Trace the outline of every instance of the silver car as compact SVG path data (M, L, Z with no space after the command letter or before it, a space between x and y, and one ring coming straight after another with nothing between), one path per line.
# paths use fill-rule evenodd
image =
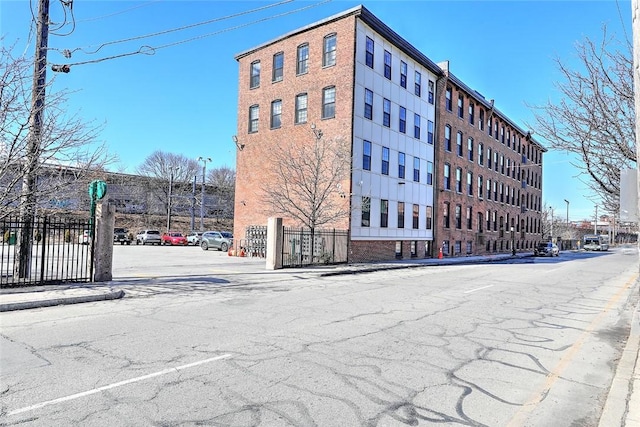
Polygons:
M199 245L203 232L195 231L191 231L193 232L188 233L186 237L189 245Z
M152 244L161 245L161 233L157 230L143 230L138 232L136 236L136 245L140 244L144 245L148 244Z
M227 251L232 245L233 240L233 236L230 232L211 231L206 231L201 237L200 246L203 250L207 250L212 247L221 251Z

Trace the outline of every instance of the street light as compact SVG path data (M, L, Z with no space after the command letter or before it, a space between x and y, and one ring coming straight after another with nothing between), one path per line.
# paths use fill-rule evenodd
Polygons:
M170 167L168 168L170 173L169 180L169 185L167 205L167 233L170 231L171 225L172 201L171 202L172 195L172 189L173 183L174 171L178 171L180 168L176 166Z
M200 220L200 231L204 231L204 216L205 194L205 190L206 168L206 163L213 160L210 158L199 157L197 160L203 162L202 181L201 199Z
M515 231L513 226L510 227L511 237L512 255L513 256L517 255L516 254L515 245L515 235L514 233Z
M564 199L564 201L566 204L566 218L567 228L569 225L569 206L570 202L566 199Z

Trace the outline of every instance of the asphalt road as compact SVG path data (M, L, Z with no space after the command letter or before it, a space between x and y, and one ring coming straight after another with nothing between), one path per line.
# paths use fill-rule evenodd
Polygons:
M289 271L279 276L263 275L263 260L239 259L194 248L126 247L114 254L114 276L125 279L129 297L120 300L0 314L2 425L93 425L330 426L410 426L439 424L481 426L596 426L629 325L629 307L637 302L638 254L634 251L613 251L605 254L563 253L559 258L531 259L508 263L433 267L321 278Z

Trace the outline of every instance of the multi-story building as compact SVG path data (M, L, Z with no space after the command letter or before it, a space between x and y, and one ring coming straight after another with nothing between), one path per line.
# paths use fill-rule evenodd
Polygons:
M264 187L275 165L272 154L283 141L297 140L301 143L310 143L310 125L321 129L323 137L342 140L351 154L350 174L331 197L346 197L349 204L348 214L328 226L349 229L349 261L384 259L408 256L422 257L432 253L433 227L433 205L436 81L443 73L437 65L375 17L365 8L360 6L297 30L237 55L239 66L239 94L237 138L241 148L237 154L237 175L235 199L234 235L243 237L247 226L264 224L271 213L263 209ZM284 218L285 225L298 225L290 218Z
M444 256L460 256L530 250L541 240L542 172L542 158L546 149L534 140L530 132L523 130L496 108L493 100L487 100L478 92L470 88L450 72L448 61L440 64L445 76L438 81L438 142L436 152L437 176L435 239Z
M498 252L511 248L506 240L512 224L517 235L516 247L530 248L540 229L539 219L542 148L514 124L456 78L428 58L363 7L359 6L297 30L238 54L239 80L234 236L241 239L250 225L266 225L268 217L281 214L267 210L264 196L278 166L274 154L284 145L314 143L321 129L323 138L339 141L350 154L350 171L330 197L348 204L347 214L332 221L327 227L349 229L349 262L435 256L447 241L447 254ZM444 145L456 143L457 131L464 140L461 155L450 156ZM461 95L463 115L458 116L446 109L452 97ZM284 216L284 225L299 226L295 219ZM469 170L473 186L462 188ZM476 180L482 176L482 197L477 191ZM467 211L471 217L470 223L461 221ZM487 184L492 194L485 196ZM446 170L450 180L442 179ZM484 220L477 224L480 212Z

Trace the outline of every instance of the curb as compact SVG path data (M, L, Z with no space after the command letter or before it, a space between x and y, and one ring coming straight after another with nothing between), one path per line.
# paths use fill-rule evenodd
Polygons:
M29 309L53 306L73 304L89 302L101 301L119 299L123 298L125 294L123 290L119 290L98 294L90 294L82 296L47 299L36 301L30 301L0 304L0 312L12 311Z
M634 390L634 375L637 375L636 370L640 369L639 360L640 338L640 305L637 305L632 316L631 329L627 342L617 366L598 425L599 427L618 426L632 426L625 421L629 418L630 410L637 418L639 409L635 406L638 402L632 403L631 401ZM640 390L635 390L636 395L640 394ZM637 402L640 397L633 397Z

